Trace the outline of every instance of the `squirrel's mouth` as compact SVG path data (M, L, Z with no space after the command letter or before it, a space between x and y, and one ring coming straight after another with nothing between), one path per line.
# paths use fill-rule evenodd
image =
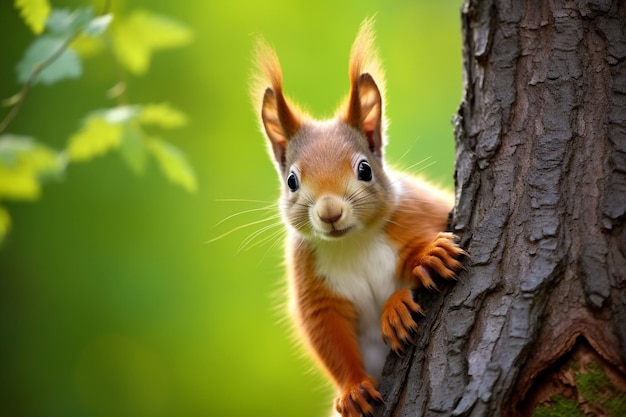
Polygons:
M330 236L334 238L338 238L342 237L348 233L352 228L353 227L348 227L344 229L334 229L326 233Z

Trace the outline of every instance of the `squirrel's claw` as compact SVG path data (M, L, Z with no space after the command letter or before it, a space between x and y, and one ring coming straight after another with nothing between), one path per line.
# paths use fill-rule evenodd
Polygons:
M388 299L383 308L381 320L381 331L383 340L390 345L393 351L400 356L404 355L406 345L415 343L412 335L417 331L417 324L413 318L412 313L424 314L420 306L413 299L410 289L403 289L396 292Z

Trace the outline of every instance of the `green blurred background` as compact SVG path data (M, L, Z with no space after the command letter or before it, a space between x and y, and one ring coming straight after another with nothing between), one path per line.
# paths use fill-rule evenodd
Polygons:
M42 198L35 203L7 203L14 227L0 248L0 400L2 415L21 416L326 416L331 407L331 389L291 342L283 308L282 244L276 227L260 235L242 250L241 243L264 224L240 229L212 243L206 242L237 227L270 216L272 212L242 212L270 205L278 197L278 182L248 96L252 47L256 35L261 34L275 47L282 63L287 94L319 117L330 116L347 91L347 63L350 47L362 19L376 14L377 43L387 75L388 162L421 173L452 190L454 150L451 119L461 98L460 0L268 2L254 1L170 1L126 0L120 10L143 8L181 20L194 30L194 40L189 46L156 53L147 76L129 79L130 102L168 102L190 116L189 126L167 133L167 138L186 153L198 176L198 193L190 194L168 183L152 162L143 176L133 175L115 151L90 163L70 165L64 181L46 184ZM88 111L114 105L104 94L116 81L115 64L106 55L86 61L82 79L35 87L8 132L33 136L60 150ZM17 90L14 67L33 37L12 7L13 0L0 0L0 98L11 97ZM51 0L54 7L79 6L83 1Z

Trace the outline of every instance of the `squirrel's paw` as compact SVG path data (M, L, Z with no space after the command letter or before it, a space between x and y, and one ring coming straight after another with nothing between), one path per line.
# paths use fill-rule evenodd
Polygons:
M412 294L410 289L402 289L393 293L384 305L381 318L381 331L383 340L390 345L393 351L400 356L405 353L405 346L410 343L414 343L412 335L417 329L417 325L411 313L418 313L423 314L421 307L413 299Z
M374 411L370 401L383 402L382 397L376 388L377 384L374 378L367 377L360 382L352 384L346 387L335 401L336 410L344 417L351 417L372 416Z
M412 273L424 287L431 289L437 288L433 280L433 272L445 279L455 279L458 272L464 268L463 264L458 259L468 254L455 243L456 236L448 232L441 232L437 236L420 254L420 256L412 271Z

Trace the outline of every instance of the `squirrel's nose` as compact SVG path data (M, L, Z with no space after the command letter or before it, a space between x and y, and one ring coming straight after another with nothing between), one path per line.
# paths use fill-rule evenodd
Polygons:
M318 213L319 218L324 222L330 224L337 222L341 217L343 212L339 211L338 213L330 213L322 215L323 214Z
M330 224L334 223L340 220L343 214L343 210L341 202L341 199L330 197L324 197L320 199L317 205L316 213L320 220L325 223Z

